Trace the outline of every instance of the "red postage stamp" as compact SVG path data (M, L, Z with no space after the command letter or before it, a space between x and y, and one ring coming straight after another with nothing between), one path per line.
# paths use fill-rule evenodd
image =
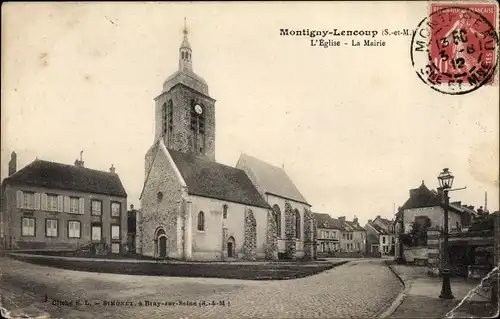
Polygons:
M498 5L494 3L431 3L431 14L421 22L414 35L412 42L412 62L419 77L426 83L438 92L449 94L463 94L471 92L484 85L491 85L495 80L498 61L498 48L497 19Z

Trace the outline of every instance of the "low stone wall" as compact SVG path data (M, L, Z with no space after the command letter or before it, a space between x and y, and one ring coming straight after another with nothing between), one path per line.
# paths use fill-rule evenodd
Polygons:
M427 264L428 256L428 247L424 246L419 246L415 247L404 247L404 257L407 263L411 264L422 265Z

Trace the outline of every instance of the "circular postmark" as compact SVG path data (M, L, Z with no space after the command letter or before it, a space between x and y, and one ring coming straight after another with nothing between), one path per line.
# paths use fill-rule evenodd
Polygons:
M419 78L433 89L445 94L459 95L469 93L493 81L498 62L498 35L490 21L482 15L475 11L465 7L447 7L434 12L422 20L413 34L411 45L411 58L412 64Z

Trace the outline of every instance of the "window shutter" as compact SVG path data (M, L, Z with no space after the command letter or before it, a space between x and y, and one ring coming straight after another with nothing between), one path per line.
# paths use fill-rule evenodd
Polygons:
M84 198L79 198L79 214L84 214L85 210L84 212Z
M45 210L44 211L48 210L47 204L48 200L47 194L43 193L41 195L41 210Z
M63 196L57 196L57 211L59 212L63 212L64 201L63 200Z
M19 190L15 193L17 193L17 208L23 208L23 192L20 190Z
M41 198L41 194L39 193L35 193L34 196L34 209L36 210L40 210Z
M63 211L65 212L69 212L70 208L70 197L68 196L64 196L64 207Z

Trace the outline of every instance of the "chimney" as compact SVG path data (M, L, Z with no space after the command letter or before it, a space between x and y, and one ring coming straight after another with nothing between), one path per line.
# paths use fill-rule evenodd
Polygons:
M84 167L84 162L77 159L76 158L74 165L77 167Z
M134 210L134 206L132 203L130 206L130 210Z
M356 216L353 218L353 222L356 223L358 222L358 218Z
M10 176L16 172L17 170L17 155L14 150L11 155L11 158L8 165L8 175Z
M411 198L417 195L417 193L418 189L411 189L410 188L409 193L410 198Z
M345 216L342 216L338 217L338 218L341 223L345 223Z
M370 224L374 221L371 219L369 219L368 222Z
M115 168L113 164L112 165L109 170L110 172L114 174L115 172Z

